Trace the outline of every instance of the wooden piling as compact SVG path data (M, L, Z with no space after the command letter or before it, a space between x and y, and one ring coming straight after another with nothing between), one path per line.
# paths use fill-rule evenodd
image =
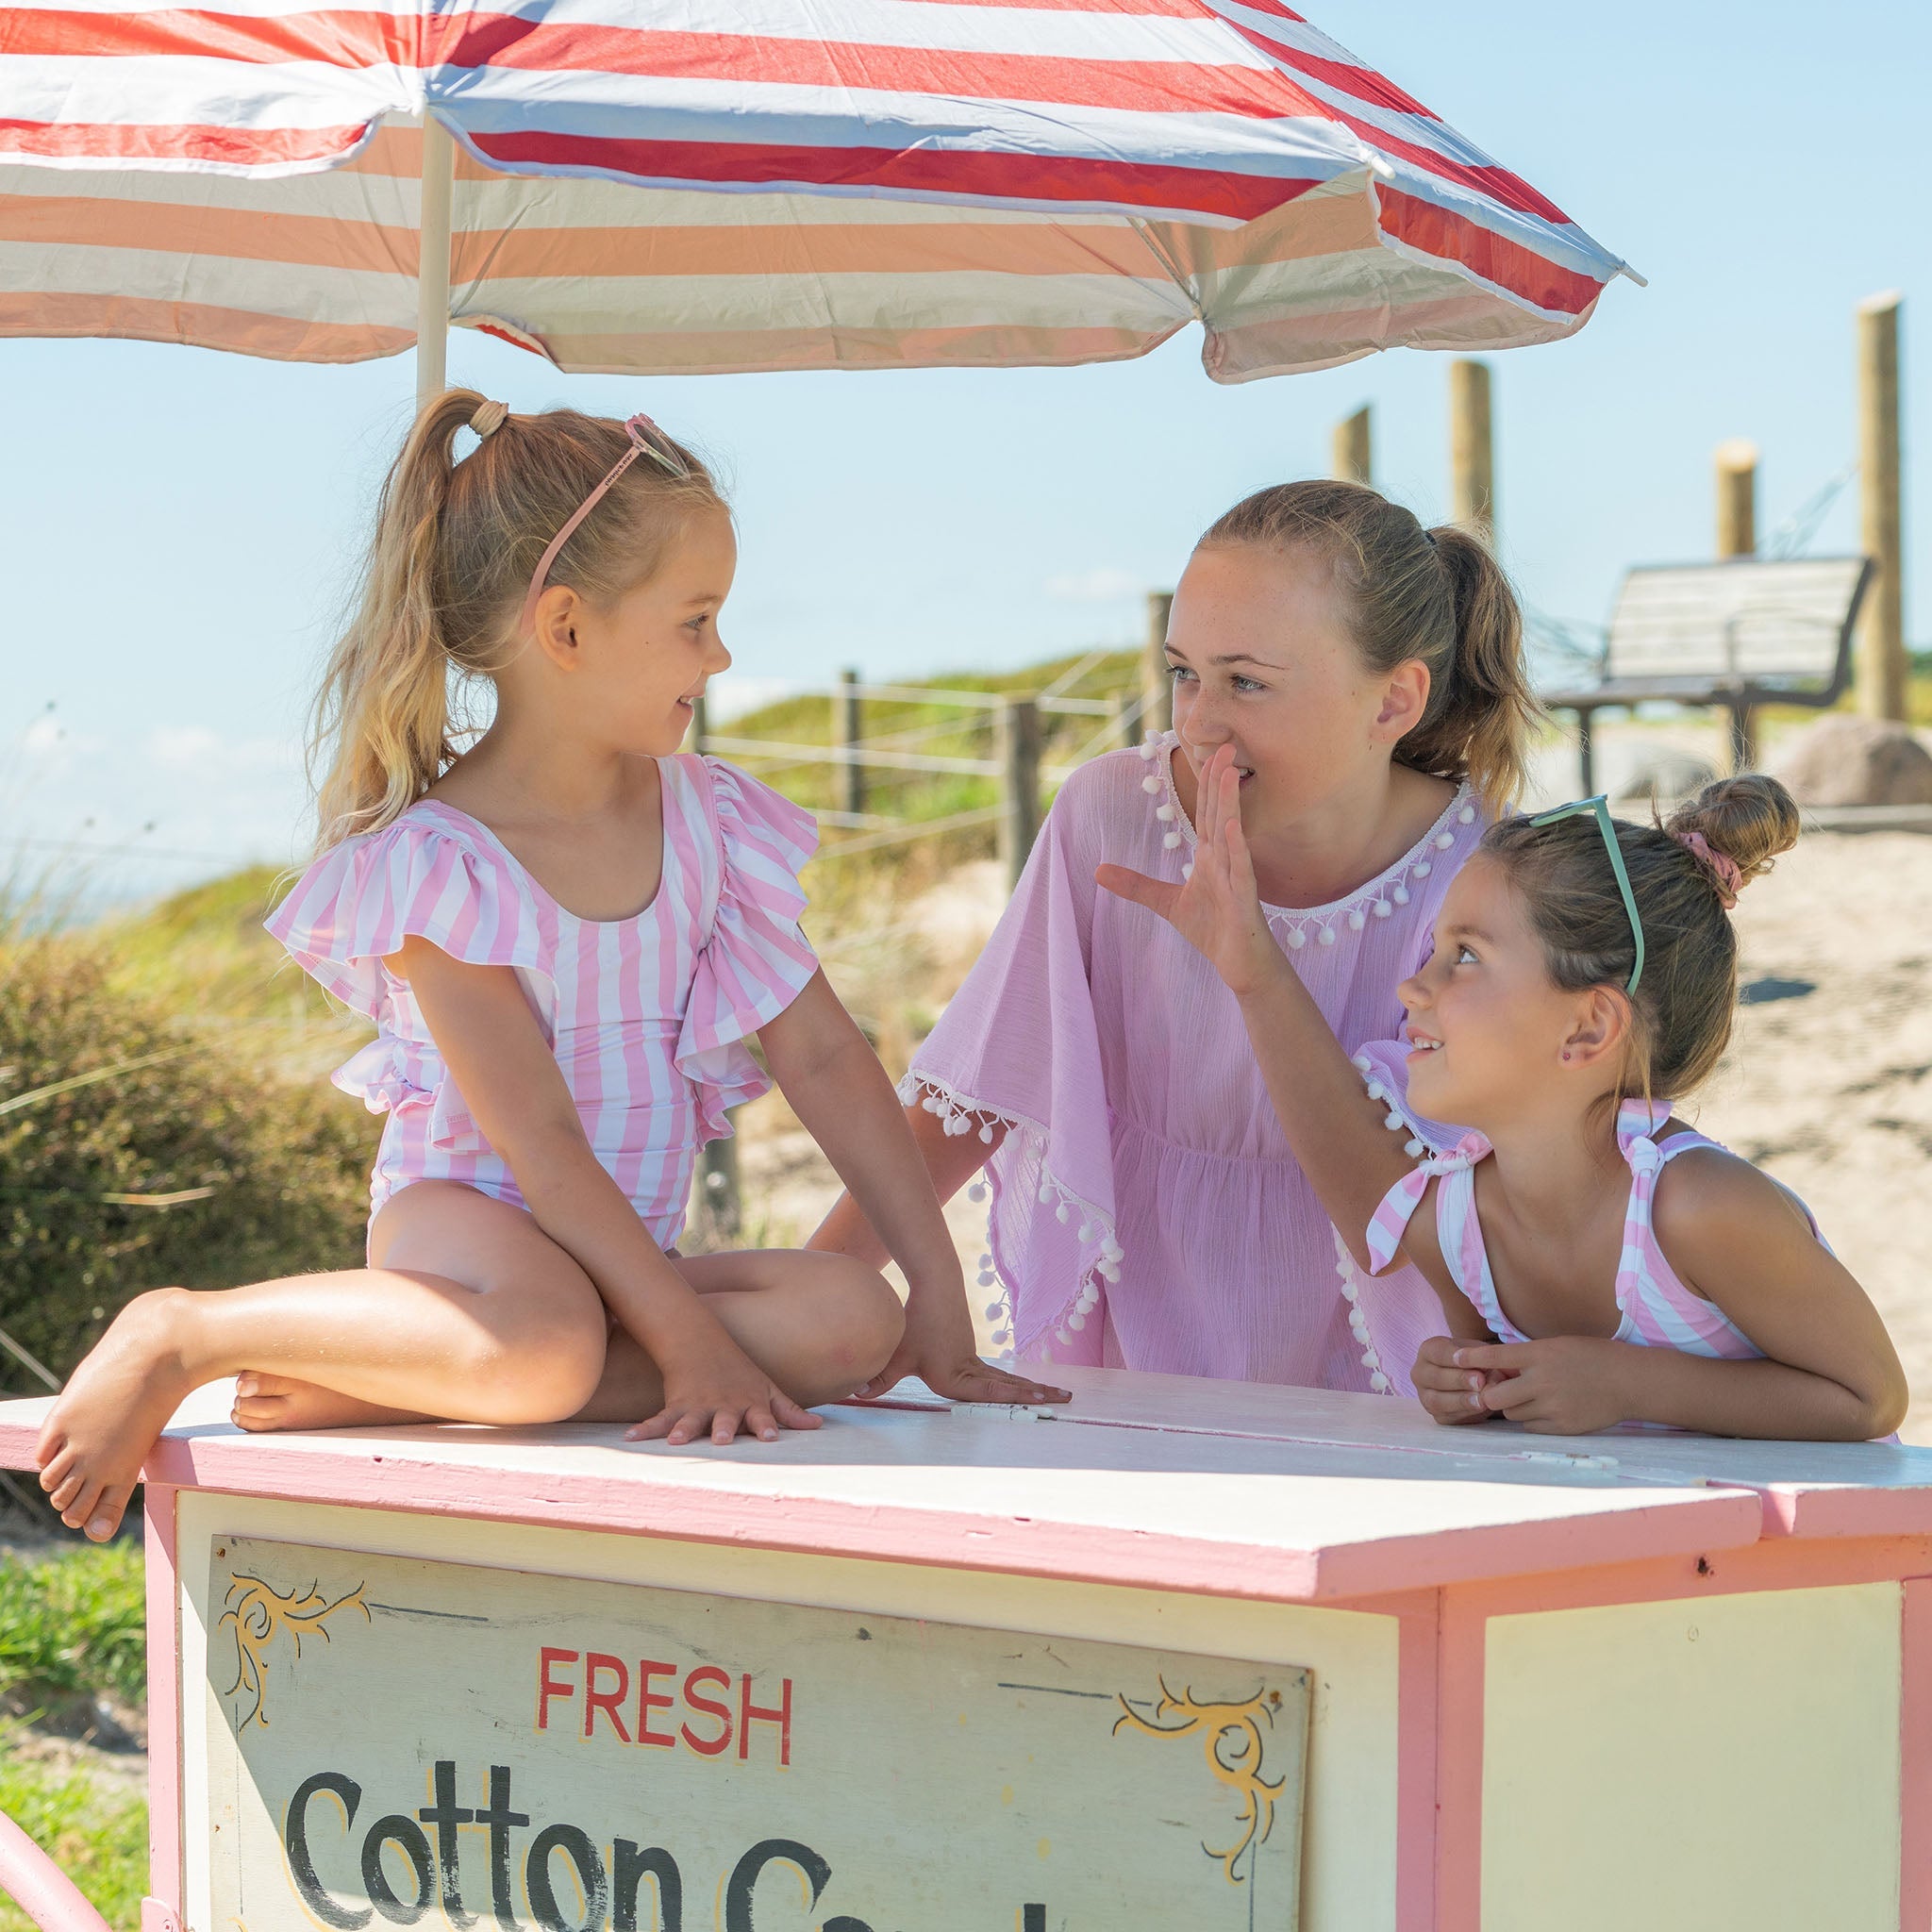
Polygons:
M1002 767L1002 810L999 822L999 854L1010 888L1017 887L1040 826L1041 714L1032 696L1007 698L998 713L998 759Z
M707 698L701 693L693 700L691 723L688 731L687 744L693 753L703 753L708 739Z
M1143 697L1140 691L1129 690L1117 693L1115 701L1116 728L1120 742L1123 746L1139 746L1144 740Z
M1452 361L1449 368L1451 425L1450 443L1452 520L1480 533L1493 546L1496 516L1492 431L1491 370L1486 362L1464 358Z
M1715 454L1716 490L1716 554L1720 560L1756 556L1756 483L1759 453L1757 444L1747 439L1733 439L1720 444Z
M1907 669L1903 623L1902 466L1899 367L1899 292L1890 291L1867 298L1857 309L1862 546L1878 567L1861 610L1857 638L1857 686L1858 708L1868 717L1902 722L1906 719Z
M1332 474L1340 479L1370 486L1373 475L1371 406L1365 404L1352 415L1336 425L1333 433L1332 453Z
M857 691L861 679L858 670L848 668L840 673L841 688L835 699L835 740L849 754L842 769L842 806L847 814L861 815L866 811L866 769L850 755L857 751L862 741L860 699Z
M1147 594L1145 641L1143 652L1141 685L1143 700L1141 717L1143 733L1157 734L1171 730L1173 725L1172 679L1167 668L1165 645L1173 600L1173 592L1152 591Z

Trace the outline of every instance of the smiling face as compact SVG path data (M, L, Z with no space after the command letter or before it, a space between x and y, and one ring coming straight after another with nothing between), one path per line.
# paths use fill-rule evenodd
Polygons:
M1349 628L1349 608L1332 567L1306 545L1286 552L1252 543L1205 545L1195 551L1174 592L1166 652L1174 681L1174 720L1181 749L1197 776L1215 749L1229 744L1241 773L1241 819L1250 837L1265 837L1271 825L1294 822L1326 801L1349 794L1366 771L1387 766L1394 743L1419 718L1427 697L1428 673L1413 659L1385 677L1369 672Z
M697 513L670 542L656 572L606 608L575 596L547 626L540 615L540 640L550 661L570 671L569 702L573 722L591 741L616 750L659 757L676 752L690 726L693 701L732 660L719 634L718 619L735 575L737 547L730 519L722 509Z
M1493 1138L1496 1128L1541 1106L1561 1086L1583 1108L1614 1085L1627 1029L1627 1007L1607 988L1563 991L1551 977L1541 941L1530 927L1524 904L1502 866L1480 851L1468 859L1449 887L1434 929L1434 953L1428 963L1397 990L1407 1013L1409 1100L1418 1112L1433 1120L1475 1127Z

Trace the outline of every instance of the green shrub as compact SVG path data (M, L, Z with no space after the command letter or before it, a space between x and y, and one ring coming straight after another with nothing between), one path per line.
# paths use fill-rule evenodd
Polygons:
M74 1550L38 1561L0 1556L0 1690L16 1705L111 1693L129 1705L140 1702L145 1686L144 1564L139 1549L126 1543Z
M148 1884L147 1807L140 1797L107 1792L82 1772L60 1770L19 1757L11 1748L11 1734L0 1729L0 1807L75 1883L116 1932L138 1932L141 1902ZM30 1921L12 1900L0 1892L0 1932L35 1932Z
M96 941L53 937L17 940L0 953L0 1325L63 1377L124 1304L141 1290L171 1283L208 1289L360 1262L370 1166L379 1124L353 1101L323 1086L283 1084L215 1035L187 1029L158 997L114 987L108 959ZM9 1108L7 1102L92 1073L108 1075ZM155 1206L153 1196L195 1195L192 1199Z

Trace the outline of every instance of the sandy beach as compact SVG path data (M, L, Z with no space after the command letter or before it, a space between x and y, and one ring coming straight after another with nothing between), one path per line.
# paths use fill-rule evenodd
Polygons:
M1834 1246L1877 1303L1904 1358L1915 1395L1904 1439L1932 1445L1932 837L1903 833L1812 833L1743 895L1738 910L1743 997L1731 1047L1715 1080L1685 1112L1702 1127L1774 1174L1810 1204ZM884 1004L888 958L898 983L920 985L925 1024L958 984L997 918L1004 898L1000 870L991 862L963 867L903 910L895 932L825 940L827 972L856 1012L874 1013ZM775 1094L748 1108L741 1122L746 1238L774 1242L803 1239L832 1197L833 1175ZM983 1211L959 1194L948 1213L972 1279L983 1242ZM1553 749L1547 760L1551 792L1574 780L1574 766ZM1694 743L1704 735L1692 724L1665 741Z

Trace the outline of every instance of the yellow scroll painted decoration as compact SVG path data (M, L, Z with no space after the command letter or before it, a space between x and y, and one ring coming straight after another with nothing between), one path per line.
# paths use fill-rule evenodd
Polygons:
M1224 1851L1202 1845L1208 1857L1222 1862L1229 1884L1244 1883L1234 1866L1255 1842L1265 1841L1273 1828L1275 1796L1286 1780L1268 1781L1261 1775L1264 1745L1262 1720L1272 1726L1274 1716L1264 1690L1243 1704L1197 1702L1189 1689L1176 1698L1162 1679L1153 1722L1136 1712L1124 1693L1116 1693L1123 1712L1112 1728L1116 1736L1124 1725L1153 1737L1176 1738L1203 1735L1207 1764L1215 1778L1241 1797L1242 1833L1238 1842ZM1158 1721L1179 1717L1177 1724Z
M276 1635L285 1630L291 1636L299 1660L303 1636L319 1634L327 1641L326 1620L339 1609L351 1607L361 1609L367 1621L371 1616L360 1587L330 1603L312 1585L301 1591L277 1592L259 1577L234 1572L220 1624L234 1623L239 1674L227 1695L247 1692L255 1702L237 1729L255 1722L268 1727L265 1657Z

